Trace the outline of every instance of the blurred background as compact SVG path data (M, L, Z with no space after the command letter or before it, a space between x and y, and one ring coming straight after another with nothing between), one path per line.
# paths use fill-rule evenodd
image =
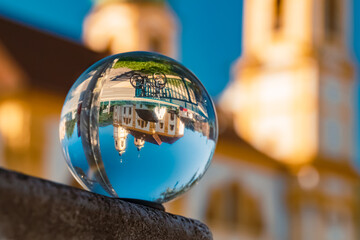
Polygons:
M179 199L166 204L167 211L198 219L209 225L216 239L290 239L295 240L320 239L329 240L360 239L359 151L358 106L359 102L357 69L360 52L360 14L360 2L353 0L241 0L216 1L212 0L76 0L0 0L0 166L9 169L62 183L77 186L66 167L59 144L58 127L61 108L67 92L80 74L96 61L110 54L139 50L159 52L179 60L197 75L214 99L217 108L220 132L218 145L210 168L200 183Z

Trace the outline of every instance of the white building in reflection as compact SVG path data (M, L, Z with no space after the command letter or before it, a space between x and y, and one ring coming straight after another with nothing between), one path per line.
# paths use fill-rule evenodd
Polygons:
M115 148L120 154L120 155L124 153L126 148L126 140L129 133L134 136L134 144L139 151L144 147L145 142L149 142L160 146L163 142L171 144L175 142L183 136L185 127L184 123L181 121L179 116L175 113L176 108L172 107L158 106L149 105L142 103L137 103L135 104L131 104L114 106L113 116L114 136Z

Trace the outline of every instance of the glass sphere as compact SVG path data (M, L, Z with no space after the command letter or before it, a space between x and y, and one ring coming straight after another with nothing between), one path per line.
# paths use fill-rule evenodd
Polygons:
M60 138L66 160L73 175L83 187L93 192L113 197L136 199L162 203L170 200L186 191L201 178L209 166L216 144L218 132L214 106L208 92L192 72L174 60L158 54L145 52L131 52L110 56L96 63L84 72L73 85L67 96L61 113L60 130Z

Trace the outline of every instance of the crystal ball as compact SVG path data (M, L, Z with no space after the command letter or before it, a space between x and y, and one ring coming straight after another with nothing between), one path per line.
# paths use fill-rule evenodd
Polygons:
M161 203L168 201L185 192L201 178L209 166L216 145L218 132L215 110L212 100L204 87L194 74L175 60L159 54L144 52L130 52L110 56L94 64L83 73L72 86L65 100L62 110L60 122L60 139L66 161L72 174L83 187L90 191L112 197L135 199Z

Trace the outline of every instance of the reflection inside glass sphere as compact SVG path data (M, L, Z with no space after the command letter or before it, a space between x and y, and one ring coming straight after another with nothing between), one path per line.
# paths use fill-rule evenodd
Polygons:
M162 203L168 201L189 189L204 174L210 163L217 139L217 126L214 108L208 93L196 77L184 67L172 59L157 54L142 52L133 52L111 56L95 64L82 74L68 93L62 110L60 126L60 137L66 160L72 173L82 186L94 192L114 197L138 199Z

